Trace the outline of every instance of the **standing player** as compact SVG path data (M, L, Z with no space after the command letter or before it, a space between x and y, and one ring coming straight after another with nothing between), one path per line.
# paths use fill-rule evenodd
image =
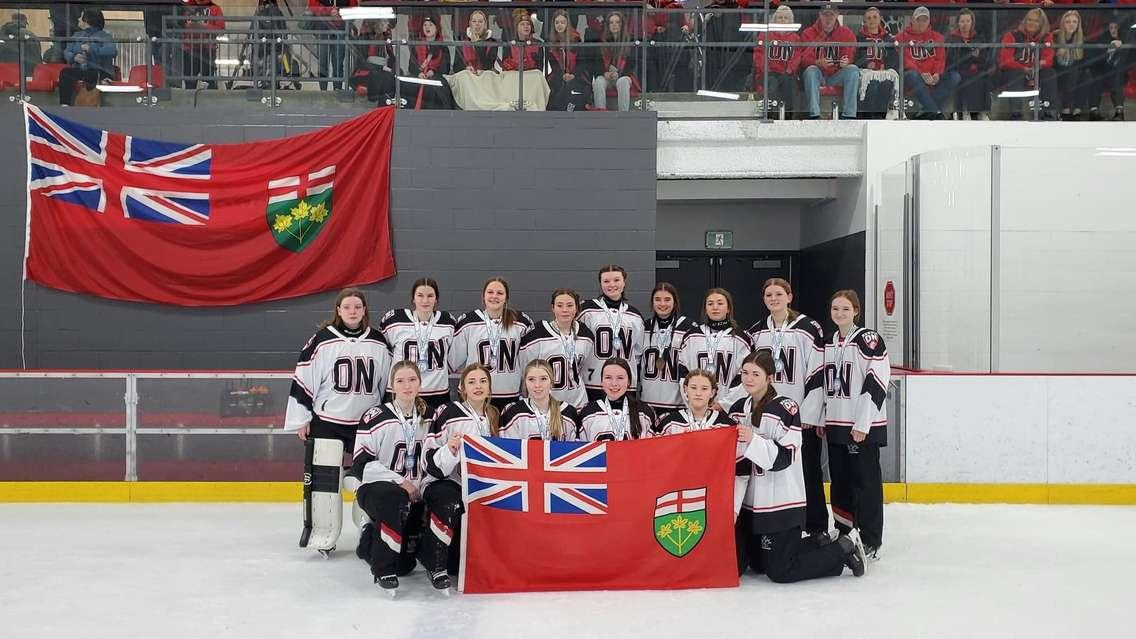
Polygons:
M718 402L723 409L728 409L739 393L741 362L752 350L750 341L745 332L739 329L733 315L733 298L727 290L720 288L712 288L707 292L704 302L703 321L698 330L687 334L680 347L678 360L683 374L692 370L707 370L714 374L719 386Z
M452 344L450 348L450 366L452 370L462 370L466 365L478 363L492 371L492 382L494 393L491 401L501 411L518 398L521 381L521 365L518 357L521 337L532 328L532 321L527 315L508 307L509 290L508 283L502 277L492 277L483 284L483 309L469 311L457 321Z
M460 556L460 524L462 511L461 446L463 435L497 436L499 432L499 412L489 401L492 395L491 372L479 364L471 364L462 371L459 386L461 401L448 403L439 410L424 441L424 465L426 473L422 486L428 521L421 549L421 558L436 589L447 590L450 586L450 575L457 575Z
M315 546L326 558L334 548L341 530L342 508L340 489L344 451L354 449L355 429L364 412L379 403L384 390L391 361L389 346L383 335L371 326L365 295L359 289L349 288L338 293L331 316L309 340L302 350L293 376L283 430L296 433L306 443L304 479L304 526L300 542L301 547Z
M598 276L602 295L594 299L588 300L581 305L578 318L590 331L594 337L595 349L584 365L585 383L589 400L603 399L602 381L600 377L600 370L605 361L613 357L621 358L632 364L631 391L635 390L637 381L635 375L643 348L644 330L644 318L638 310L629 304L624 295L627 279L627 272L623 267L616 265L605 265L599 269Z
M824 358L824 341L821 327L817 322L790 308L793 298L791 286L785 279L771 277L762 286L763 299L771 315L750 327L748 333L756 352L766 351L771 353L775 368L774 384L778 393L793 400L801 408L802 434L803 442L801 452L807 502L805 530L818 544L832 541L828 534L828 512L825 499L821 461L822 442L814 426L820 423L824 400L823 378Z
M799 448L801 431L798 405L791 399L778 395L771 382L775 373L774 362L768 351L760 351L747 356L742 367L742 383L749 395L731 406L731 414L740 424L738 441L746 444L743 456L752 463L752 473L737 531L739 575L748 567L764 573L775 583L788 583L841 574L846 566L858 577L865 573L864 549L856 533L841 535L836 543L820 546L802 543L801 527L805 517L805 489L800 457L794 453Z
M380 330L390 344L394 359L415 361L422 375L421 397L432 411L449 401L449 367L447 354L451 346L456 322L449 313L437 310L440 294L439 286L433 278L422 278L413 283L411 297L413 309L392 309L381 319Z
M553 369L547 361L538 359L530 362L525 366L523 377L524 381L525 396L508 407L502 415L499 436L518 439L537 439L561 441L576 440L576 411L573 406L562 402L551 395Z
M587 402L582 371L585 362L591 357L594 347L593 336L589 329L576 319L579 298L575 291L568 289L557 289L552 293L551 304L552 322L541 321L521 339L520 360L523 367L535 359L542 359L548 362L552 369L552 396L560 401L581 409Z
M419 486L423 440L428 422L426 405L418 395L422 380L415 363L405 360L395 364L391 371L392 401L372 408L363 415L356 436L353 462L349 474L360 484L356 491L356 502L370 520L361 530L357 555L369 563L375 582L385 591L392 592L398 589L399 577L410 573L414 569L417 542L420 536L423 508Z
M584 441L620 441L650 437L654 431L655 414L649 406L634 398L629 392L632 370L628 362L620 358L612 358L603 364L600 370L603 398L588 403L579 413L579 428L578 439Z
M876 561L882 543L883 523L883 500L879 448L887 445L887 421L885 403L890 376L890 362L883 339L876 331L854 325L861 308L857 294L849 289L835 292L830 301L831 318L838 328L825 348L825 435L827 439L831 482L831 504L837 530L845 534L854 528L858 528L869 558Z
M683 399L681 394L678 358L679 347L687 334L697 329L697 323L679 314L680 306L678 293L673 285L664 282L657 284L652 292L652 307L654 315L646 321L643 353L640 363L640 378L639 397L659 414L682 407Z

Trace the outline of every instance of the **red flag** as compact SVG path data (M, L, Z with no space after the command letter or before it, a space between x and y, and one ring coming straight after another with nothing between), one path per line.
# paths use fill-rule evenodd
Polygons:
M611 589L666 589L738 586L734 537L733 486L737 431L731 427L680 435L625 442L556 442L467 437L463 445L463 492L467 509L463 517L461 587L466 593Z
M116 299L193 306L236 305L298 296L381 280L396 274L389 230L389 170L394 108L378 109L330 128L278 140L218 145L161 142L90 128L26 104L29 217L25 277L47 287Z

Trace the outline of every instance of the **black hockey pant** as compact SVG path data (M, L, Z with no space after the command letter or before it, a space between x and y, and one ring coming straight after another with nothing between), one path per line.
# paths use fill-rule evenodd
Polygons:
M351 425L352 426L338 424L321 420L318 416L313 416L310 422L309 438L338 439L343 442L345 454L350 458L354 453L354 443L357 426Z
M847 533L853 528L858 528L864 545L878 548L882 545L883 525L883 502L882 479L879 457L879 445L864 442L860 444L829 444L828 453L831 482L831 502L836 529L842 533Z
M446 570L451 574L457 575L460 556L461 515L463 511L461 488L456 482L447 479L430 483L423 493L426 511L426 520L419 558L426 569L432 573L441 570Z
M802 430L802 461L806 500L806 516L805 529L809 534L827 531L829 525L828 512L823 484L823 475L821 463L823 440L817 436L815 429L810 428Z
M417 547L421 534L423 516L423 506L421 502L411 504L407 492L392 482L373 482L361 486L356 493L356 500L374 524L364 528L360 538L358 555L369 563L374 577L409 574L414 568Z
M807 540L802 540L800 527L795 526L787 530L769 533L750 533L750 525L745 520L750 514L743 511L736 528L736 537L739 571L739 575L744 574L747 567L764 574L774 583L791 583L811 579L841 575L844 568L844 552L837 542L818 547Z

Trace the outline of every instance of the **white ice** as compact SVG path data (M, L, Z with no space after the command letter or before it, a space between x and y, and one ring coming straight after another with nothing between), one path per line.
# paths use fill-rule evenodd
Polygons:
M1130 606L1136 605L1136 545L1131 540L1136 524L1136 507L888 505L883 556L861 580L849 576L778 586L759 576L746 576L738 589L693 591L607 592L441 597L431 591L421 570L405 578L398 600L391 601L375 589L368 568L352 553L358 534L349 524L331 561L296 547L300 505L83 505L0 505L0 638L23 639L42 637L93 638L267 637L400 639L405 637L458 638L559 637L757 638L872 637L974 639L984 637L1136 637Z

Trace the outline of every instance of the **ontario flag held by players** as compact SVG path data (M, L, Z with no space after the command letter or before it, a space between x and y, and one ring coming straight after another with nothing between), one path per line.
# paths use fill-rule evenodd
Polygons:
M736 429L726 428L626 442L556 442L467 436L462 447L463 496L465 504L461 541L461 590L472 593L571 590L652 589L731 587L738 584L734 536L733 502Z
M394 111L386 107L328 128L283 139L235 144L200 144L157 141L93 128L25 104L28 163L28 223L24 277L51 288L115 299L192 306L236 305L293 297L382 280L395 274L389 223L389 169Z

